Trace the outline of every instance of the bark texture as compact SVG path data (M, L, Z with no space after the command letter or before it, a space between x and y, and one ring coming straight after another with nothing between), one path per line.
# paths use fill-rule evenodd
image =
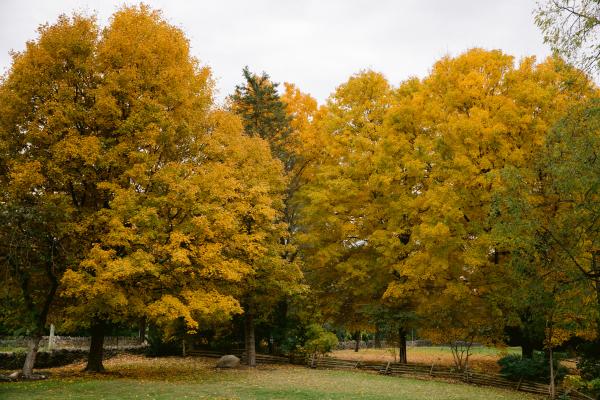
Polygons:
M247 358L247 365L252 367L256 366L256 361L255 338L254 320L252 313L246 312L244 321L245 329L245 347Z
M399 350L399 363L406 364L407 362L407 343L406 332L404 328L399 328L398 346Z
M42 338L42 335L37 335L28 339L28 349L25 361L22 370L22 377L27 379L32 378L33 374L33 370L39 347L39 344Z
M104 372L103 361L103 348L105 332L105 322L96 319L92 322L91 329L91 341L87 364L84 370L91 372Z

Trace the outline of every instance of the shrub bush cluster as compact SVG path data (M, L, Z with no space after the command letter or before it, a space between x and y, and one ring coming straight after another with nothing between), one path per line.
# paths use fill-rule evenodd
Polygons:
M501 368L501 374L506 378L517 381L521 379L546 383L549 381L550 373L549 361L542 352L535 352L532 358L523 358L519 355L512 354L501 358L498 362ZM556 381L561 381L567 373L567 369L559 364L559 357L555 357L554 364L555 377Z
M592 395L600 399L600 342L594 341L581 345L578 349L581 355L577 363L577 367L581 376L580 388Z

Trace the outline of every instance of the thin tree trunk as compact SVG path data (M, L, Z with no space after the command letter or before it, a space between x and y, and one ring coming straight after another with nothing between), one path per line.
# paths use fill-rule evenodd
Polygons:
M139 337L140 343L145 343L146 341L146 333L147 325L146 320L145 318L141 318L139 324Z
M91 327L91 340L87 364L84 371L97 372L104 372L103 361L103 349L105 329L105 322L97 319L93 319Z
M39 334L36 335L28 339L28 349L25 361L22 370L22 377L28 379L33 377L33 370L39 347L39 344L42 338L43 337Z
M595 286L596 294L596 304L598 311L597 316L598 314L597 321L597 337L600 338L600 281L596 280L592 282ZM596 275L600 274L600 267L597 262L596 259L598 252L594 252L592 256L592 270Z
M406 332L404 328L399 328L399 332L398 330L399 336L398 344L399 352L399 363L404 364L408 363L407 362L407 347Z
M48 351L52 351L54 349L55 343L55 328L54 324L50 324L50 331L48 341L48 345L47 347Z
M357 352L359 351L360 343L360 331L356 331L354 335L355 341L355 347L354 351Z
M247 311L245 314L245 347L247 358L247 365L253 367L257 366L256 365L255 335L253 315Z
M377 328L374 337L374 348L379 349L381 349L382 345L381 344L381 333L379 329L380 328Z
M550 375L550 387L549 385L550 393L550 398L553 399L555 398L555 381L554 376L553 355L553 351L551 347L550 347L549 351Z
M58 280L54 273L54 262L52 257L45 265L46 273L50 282L50 286L39 313L31 295L32 292L27 275L21 275L21 288L28 311L34 315L37 326L34 336L30 338L28 345L28 352L22 370L23 377L30 378L33 376L33 370L43 332L47 321L48 314L58 287ZM8 260L12 264L11 259Z

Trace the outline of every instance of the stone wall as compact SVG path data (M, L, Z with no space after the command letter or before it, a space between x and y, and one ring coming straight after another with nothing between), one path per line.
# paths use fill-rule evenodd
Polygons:
M88 349L90 344L90 337L56 336L54 336L52 349ZM130 348L137 346L142 346L143 344L138 337L107 336L104 340L104 347L108 349ZM0 353L4 347L5 348L13 349L16 348L27 348L27 337L0 337ZM48 348L49 336L44 336L40 343L40 348Z
M42 351L37 354L35 365L36 369L56 367L62 366L77 362L87 360L88 350L80 349L62 349L51 351ZM13 370L22 368L27 353L19 351L20 352L0 352L0 370ZM136 347L131 348L115 349L104 349L104 359L109 358L121 353L140 354L145 353L146 347Z

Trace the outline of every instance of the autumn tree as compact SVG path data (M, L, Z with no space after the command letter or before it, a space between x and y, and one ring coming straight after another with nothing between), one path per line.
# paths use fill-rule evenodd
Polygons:
M297 194L302 186L312 180L312 166L320 160L322 156L324 143L323 132L318 128L324 113L323 109L319 109L316 100L309 95L300 91L296 86L290 83L284 83L285 90L281 98L288 116L290 132L284 143L285 152L290 159L287 173L288 181L285 200L285 221L288 225L291 240L294 244L295 234L298 230L298 222L302 203L298 198ZM295 252L290 258L295 258Z
M282 213L278 216L277 231L279 236L268 236L272 245L264 249L264 258L255 257L247 262L253 265L253 274L246 279L243 294L241 294L244 311L244 327L245 345L248 365L255 366L255 329L256 319L265 320L271 313L276 304L302 288L300 281L302 276L297 261L293 258L294 249L290 242L291 233L287 224L288 207L285 206L289 197L286 185L290 182L285 175L293 169L295 164L295 155L288 150L288 138L291 132L290 117L286 112L285 105L281 100L277 91L277 84L271 82L268 74L257 75L250 72L247 67L243 71L245 82L237 87L234 94L230 98L230 109L241 118L246 136L264 139L269 145L273 156L281 161L284 169L280 173L281 183L285 182L285 186L279 186L279 192L270 193L271 197L281 199ZM262 222L249 215L247 219L246 230L248 234L255 235ZM265 167L256 164L257 172Z
M409 208L411 217L410 249L407 257L394 267L399 279L391 282L387 295L403 297L411 293L419 293L425 300L419 308L434 332L445 332L439 340L469 343L475 341L500 340L502 333L498 328L508 319L502 293L509 288L505 279L508 266L502 259L511 249L501 245L491 232L496 216L492 211L495 191L503 186L498 176L506 165L523 166L531 163L534 150L542 145L547 131L569 106L593 93L592 85L582 74L559 59L551 58L537 65L533 58L525 59L516 67L512 58L500 52L474 49L456 58L445 57L435 65L430 75L420 82L410 81L405 91L407 98L390 115L391 121L400 121L399 131L414 135L412 171L417 175L413 201L402 204Z
M69 271L63 279L66 296L75 300L68 312L76 324L86 316L91 319L92 342L88 369L101 370L103 331L107 321L117 321L144 314L149 291L137 282L150 282L143 279L145 274L157 276L161 273L151 265L155 259L144 251L127 245L128 235L138 227L134 221L127 221L120 231L118 222L131 216L114 214L134 204L140 206L137 217L142 228L144 219L156 212L158 221L166 217L154 208L147 209L137 204L140 199L149 197L152 188L169 192L169 186L156 182L154 187L150 185L153 179L169 179L166 175L180 176L186 168L183 159L193 160L197 155L199 142L194 138L201 132L211 100L211 86L208 69L198 67L197 62L189 57L187 41L182 32L163 21L159 13L142 6L122 9L113 16L110 24L98 39L95 64L102 81L94 92L93 126L89 129L91 138L96 142L89 173L77 179L73 191L74 202L81 208L89 207L89 216L85 219L84 234L89 241L89 249L81 263ZM137 294L131 287L130 283L138 286ZM168 238L156 236L157 242ZM143 250L160 250L156 247Z
M63 328L89 327L93 336L86 370L101 371L104 330L110 322L128 322L145 318L161 327L168 337L176 324L182 324L189 333L210 322L226 320L242 311L237 296L239 284L273 253L271 243L278 244L279 230L286 227L281 222L282 169L263 140L245 135L237 116L213 108L213 86L209 69L190 56L188 42L181 30L168 24L159 13L143 6L121 8L112 18L108 27L100 33L92 17L61 17L58 24L41 28L39 39L17 56L2 88L2 117L5 181L48 203L55 197L67 205L68 232L76 237L77 249L59 259L65 262L59 289L67 306L60 312ZM66 29L69 34L55 35Z
M386 113L393 102L392 88L381 74L370 71L364 71L350 78L346 83L339 86L329 99L317 126L320 131L323 153L310 168L311 179L299 190L298 199L302 202L298 237L302 254L305 261L305 274L319 301L323 315L331 322L352 332L356 338L361 330L374 328L370 317L370 308L380 301L391 273L387 264L381 260L387 250L392 254L397 249L388 247L390 237L383 231L386 221L397 216L388 214L385 208L398 191L390 189L404 177L390 162L392 157L379 157L381 148L388 142L384 121ZM401 243L401 232L393 232L391 241Z
M99 46L99 59L104 60L107 102L118 106L116 124L111 130L123 131L125 142L121 148L135 162L119 182L103 184L115 194L100 220L109 234L103 236L101 243L76 273L67 277L68 295L85 297L91 292L109 296L115 311L108 314L119 319L119 310L127 309L130 314L144 313L162 326L176 319L183 319L188 330L194 331L203 319L225 318L242 311L231 284L256 275L256 268L273 255L272 244L278 245L276 232L282 225L278 222L280 169L260 138L244 136L241 125L226 113L210 111L212 87L208 69L199 67L195 59L190 58L188 44L181 32L163 21L158 13L142 9L126 9L114 17ZM96 296L94 302L86 301L84 314L102 313L109 299ZM89 282L89 271L102 278L93 280L88 291L80 281ZM113 268L122 268L122 276L114 277Z
M3 290L3 300L11 300L2 318L13 317L11 325L26 329L31 339L22 373L26 378L31 376L40 339L45 332L49 316L57 312L57 295L60 281L65 270L74 263L85 248L78 240L83 216L80 205L74 202L82 181L81 177L89 174L99 145L90 128L93 91L97 84L93 58L98 32L94 19L75 14L70 18L62 15L55 24L40 26L38 39L28 42L24 52L13 53L12 67L0 83L0 181L2 195L0 208L2 252L1 266L7 285Z
M57 196L51 200L42 195L37 196L28 191L17 193L6 190L0 214L0 234L4 240L0 267L4 284L0 292L1 305L0 318L4 325L16 332L26 333L29 337L28 350L21 374L25 378L32 378L35 361L40 341L45 333L47 323L57 308L57 296L59 281L71 255L70 247L73 242L68 230L70 223L64 218L69 216L68 204L64 204Z
M543 146L536 152L532 164L519 169L507 168L502 175L508 186L497 203L499 211L505 216L499 220L495 228L501 237L510 242L514 255L510 261L520 267L513 270L520 273L518 277L521 285L541 293L538 298L547 300L539 302L538 313L544 319L546 347L550 350L573 336L592 337L597 336L598 322L600 307L598 284L600 277L597 261L598 231L597 223L598 181L595 155L598 149L597 133L599 125L597 100L575 106L549 133Z

